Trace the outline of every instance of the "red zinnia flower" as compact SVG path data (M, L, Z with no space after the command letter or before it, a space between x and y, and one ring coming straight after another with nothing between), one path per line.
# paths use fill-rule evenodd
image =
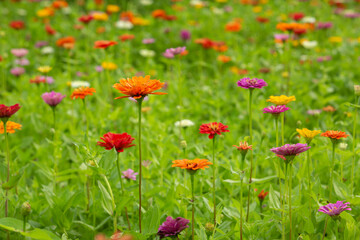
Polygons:
M84 15L82 16L77 20L85 24L87 24L93 20L93 16L91 15Z
M109 132L109 133L104 134L100 139L104 141L103 142L99 141L98 140L97 145L104 147L106 150L110 150L114 148L115 148L117 152L123 152L125 148L128 148L136 145L131 143L134 139L130 135L126 133L118 134Z
M269 21L269 19L265 17L258 16L257 18L256 16L256 21L258 21L260 23L268 23Z
M209 139L213 139L215 135L216 134L221 135L222 132L229 132L229 130L227 130L228 126L221 124L223 123L217 122L211 122L213 123L203 124L201 125L199 130L201 134L209 134Z
M20 30L24 28L25 28L25 23L22 21L13 21L10 23L10 27L16 30Z
M47 24L45 27L46 32L50 35L52 35L56 34L56 30L51 27L51 26Z
M303 13L299 12L295 13L290 14L290 16L293 20L298 21L302 19L302 17L303 19L305 15Z
M269 192L265 192L263 189L258 195L258 198L261 202L264 201L265 197L269 194Z
M101 41L96 41L94 47L95 48L100 48L105 49L109 47L117 44L117 42L116 41L100 40Z
M9 118L14 114L20 109L20 105L18 104L16 104L12 106L8 106L1 104L0 105L0 119L7 119Z
M121 40L122 42L126 42L125 41L134 39L136 37L132 34L126 34L126 33L118 37L120 41Z

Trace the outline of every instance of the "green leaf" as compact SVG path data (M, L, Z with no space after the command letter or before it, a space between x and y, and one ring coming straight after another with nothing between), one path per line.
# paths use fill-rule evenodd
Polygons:
M107 213L112 216L113 214L114 209L113 209L111 196L110 195L106 189L101 183L102 182L98 181L98 185L101 192L102 197L102 201L101 202L102 206Z
M100 167L106 171L108 171L112 169L116 160L117 156L116 157L117 153L115 149L114 147L112 150L107 150L102 156L99 162L99 167Z
M60 240L60 238L56 235L48 230L35 228L35 229L29 232L19 232L24 236L26 236L32 238L30 239L43 240Z
M270 208L276 209L280 209L280 202L277 195L276 194L272 186L273 185L270 185L269 192L269 200Z
M9 181L2 184L2 188L5 190L9 190L16 186L18 182L21 178L24 175L21 173L16 173L16 174L10 177Z
M160 224L160 215L158 207L154 204L144 215L143 220L143 233L146 234L152 234L156 233L158 228Z
M15 218L6 217L8 218L1 218L0 221L0 228L11 231L16 232L21 232L23 228L23 221ZM28 224L27 223L26 228L30 228L30 225Z
M277 178L277 176L275 175L271 176L269 176L264 178L258 179L254 178L253 177L252 182L260 183L263 183L271 180Z

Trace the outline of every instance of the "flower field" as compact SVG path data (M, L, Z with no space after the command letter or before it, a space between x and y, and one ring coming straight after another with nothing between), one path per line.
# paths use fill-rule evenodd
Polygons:
M0 239L75 240L154 240L159 239L210 240L356 240L360 239L360 143L359 139L360 57L360 0L83 0L0 0Z

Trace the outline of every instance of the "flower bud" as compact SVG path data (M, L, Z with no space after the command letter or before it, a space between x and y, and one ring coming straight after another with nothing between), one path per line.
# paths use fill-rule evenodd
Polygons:
M356 96L360 96L360 85L354 85L354 89L355 93Z
M213 232L214 228L214 224L208 222L208 223L205 224L205 227L206 231L211 232Z
M344 151L347 149L348 144L343 142L339 144L339 148Z
M29 203L28 202L24 202L21 207L21 215L25 217L29 215L31 212L31 207Z
M180 143L180 145L183 149L187 148L187 142L184 140L183 139Z

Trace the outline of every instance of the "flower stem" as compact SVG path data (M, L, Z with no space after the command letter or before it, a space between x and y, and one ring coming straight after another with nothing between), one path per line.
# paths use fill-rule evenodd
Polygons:
M120 159L119 155L121 154L117 153L117 167L118 175L121 187L121 193L123 197L124 195L123 181L121 177L120 164ZM130 222L128 216L127 207L125 207L125 213L128 225L129 230L131 230L131 227Z
M195 203L194 192L194 174L191 174L191 183L192 199L192 240L194 240L194 223L195 219L194 216L195 210L195 206L194 201Z
M330 173L330 181L329 185L330 183L329 190L329 202L331 202L332 193L333 189L333 175L335 174L333 174L335 163L335 151L336 143L334 140L332 143L332 159Z
M284 133L285 119L285 113L284 111L281 119L281 127L282 141L282 145L284 145Z
M351 185L350 190L351 188L351 194L354 195L354 175L356 159L356 151L355 153L356 145L356 132L357 114L358 108L355 108L355 110L353 122L353 141L352 145L353 157L351 169ZM355 98L355 104L359 103L358 102L358 98L356 96Z
M86 124L86 135L87 143L87 147L89 147L89 133L88 135L89 130L89 126L88 117L86 104L85 97L83 100L83 104L85 116Z
M142 208L141 195L142 177L142 166L141 161L142 163L141 146L141 130L142 112L142 104L143 98L141 98L137 100L138 102L138 133L139 157L139 229L141 234L141 206Z
M253 151L251 151L250 154L250 169L249 184L248 195L247 210L246 221L248 221L249 217L250 198L251 194L250 195L251 189L252 176L253 166ZM249 145L252 145L252 101L253 89L250 89L249 94L249 100L248 104L249 112L249 134L250 136L249 141Z
M10 175L10 157L11 159L10 152L8 139L7 126L7 121L9 120L5 119L7 120L3 120L4 126L4 131L6 146L7 164L7 182L9 181ZM9 216L8 215L8 189L6 190L5 199L5 217Z
M311 206L311 198L312 200L311 195L311 165L310 150L308 150L307 153L307 166L308 172L307 170L308 178L308 203L309 213L309 217L311 217L311 211L312 213Z
M215 186L216 180L215 182L216 176L216 164L215 159L216 161L215 156L215 137L214 135L213 142L213 197L214 211L213 209L214 215L214 226L216 226L216 199L215 190Z
M56 155L57 157L57 152L56 135L56 111L55 107L50 107L52 108L53 116L53 125L54 133L53 137L54 151L54 180L53 178L54 184L53 182L54 188L54 192L56 189L56 184L57 168L57 160Z
M292 212L291 205L292 199L291 195L292 191L292 163L290 163L289 170L288 178L289 184L288 188L289 206L289 224L290 222L289 229L289 239L291 240L292 238Z
M329 217L327 217L325 223L325 225L323 233L322 240L324 240L326 232L328 221Z
M240 240L243 240L243 205L243 176L240 175ZM244 167L245 155L243 154L241 154L241 172L245 171L244 170Z

